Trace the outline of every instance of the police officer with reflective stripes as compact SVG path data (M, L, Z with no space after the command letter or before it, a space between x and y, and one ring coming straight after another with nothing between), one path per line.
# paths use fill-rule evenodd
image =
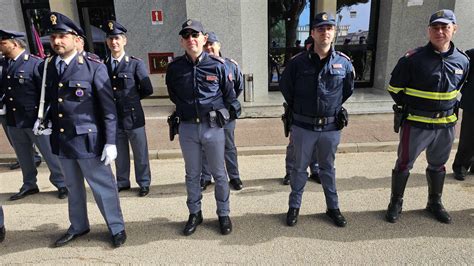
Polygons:
M313 152L316 151L320 169L320 178L326 198L327 209L326 213L338 227L343 227L347 223L339 209L338 198L335 180L335 170L334 165L335 155L340 139L341 130L347 123L347 114L341 105L352 95L354 74L352 65L349 58L343 54L332 49L331 44L334 39L335 31L335 18L324 11L316 15L315 19L312 25L311 34L314 40L314 44L310 50L300 54L288 62L280 81L280 89L293 114L293 123L291 129L295 164L290 177L291 192L289 198L289 208L286 221L288 226L294 226L297 222L304 189L308 176L306 171L311 162Z
M187 204L190 213L188 221L183 231L184 235L190 235L194 233L197 227L203 221L201 207L202 194L200 184L200 177L202 170L202 153L203 149L208 160L211 173L215 181L215 196L221 233L225 235L232 231L232 225L229 215L229 188L224 163L225 137L223 128L229 118L229 113L240 113L240 107L236 99L232 81L225 66L225 62L222 58L211 55L202 50L207 40L203 26L199 21L189 19L183 25L179 33L181 37L180 42L185 51L184 55L176 58L168 67L166 77L166 82L171 101L176 105L176 113L180 118L181 122L179 126L179 140L185 164L186 174Z
M41 83L41 78L38 67L43 60L26 52L25 47L25 43L20 39L25 37L25 33L4 30L0 30L1 46L1 50L8 60L4 61L1 94L6 94L3 100L6 105L6 115L7 129L11 139L18 161L20 164L23 176L23 184L19 192L11 196L9 200L17 200L39 192L37 184L37 171L34 160L34 153L33 144L36 144L46 160L50 172L50 181L58 190L58 198L63 199L67 197L67 191L57 156L52 154L48 136L34 136L32 129L38 116L38 107L40 99Z
M110 164L117 157L116 142L116 110L111 86L106 66L97 60L78 54L75 45L79 40L78 33L83 30L66 16L56 12L51 12L45 19L45 27L52 32L50 38L51 46L57 55L47 60L46 87L46 104L50 107L46 120L50 121L51 128L43 130L39 127L34 128L36 134L51 134L51 145L54 154L58 155L65 177L66 185L69 191L68 201L70 226L66 233L55 242L56 247L64 246L73 240L90 232L90 227L87 212L87 203L84 177L88 182L100 211L106 222L110 233L113 246L118 247L125 243L126 236L116 183Z
M117 143L118 155L115 163L117 179L118 191L126 190L130 189L130 159L129 142L132 147L136 181L140 188L138 195L142 197L148 195L151 181L151 175L145 126L145 117L140 100L153 93L153 88L144 63L141 59L129 55L125 52L124 48L127 43L126 28L117 22L112 20L106 22L103 28L107 35L106 41L111 53L111 57L107 58L105 62L112 84L117 111L118 128L117 131Z
M230 180L229 182L230 186L236 190L241 190L243 186L238 169L237 150L235 145L234 136L236 121L236 117L232 117L224 127L225 141L225 161L227 174ZM208 39L204 47L205 51L211 55L218 56L223 58L228 69L232 76L236 98L240 95L243 90L243 83L242 81L243 77L240 68L235 60L222 57L220 50L221 48L221 44L217 36L214 32L208 32L207 35ZM205 154L203 152L203 163L201 177L201 187L204 191L208 185L211 184L211 176Z
M474 173L474 100L474 48L465 52L470 57L470 67L467 81L464 85L461 91L462 95L460 108L463 109L460 135L458 149L452 167L454 174L454 176L457 180L464 181L469 169L471 173Z
M448 160L455 134L455 126L457 119L457 95L468 73L468 57L455 47L451 40L457 29L455 14L450 10L444 9L436 12L430 17L428 29L429 41L427 45L408 52L398 62L393 71L388 90L397 105L397 110L402 110L405 119L401 126L398 156L395 166L392 172L392 190L390 203L386 215L387 221L393 223L397 221L402 210L404 192L409 175L415 161L422 151L426 150L426 156L428 163L426 174L429 195L426 210L433 214L436 219L444 223L451 223L451 217L445 209L441 201L442 192L446 173L445 164Z

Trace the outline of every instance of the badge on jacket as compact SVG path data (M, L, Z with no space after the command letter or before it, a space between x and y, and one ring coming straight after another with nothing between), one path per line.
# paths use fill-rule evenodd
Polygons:
M206 75L206 80L209 81L213 81L217 80L217 76L209 75L207 77Z

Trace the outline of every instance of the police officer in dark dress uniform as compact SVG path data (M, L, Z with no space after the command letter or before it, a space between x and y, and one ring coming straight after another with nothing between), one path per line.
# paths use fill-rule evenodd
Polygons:
M176 58L168 67L166 77L166 82L171 101L176 104L176 115L180 117L179 134L180 145L185 163L186 173L187 205L190 213L188 221L184 229L184 235L190 235L194 233L198 225L202 223L200 175L202 170L202 153L203 149L208 160L210 170L215 182L215 196L221 233L225 235L232 231L232 225L229 215L229 186L224 165L225 138L223 126L225 125L226 110L235 115L240 112L240 105L236 99L232 80L225 66L225 62L222 58L210 55L202 50L207 40L202 24L198 21L192 20L187 20L179 33L181 45L185 50L185 54Z
M336 225L342 227L346 225L346 220L339 211L338 198L335 181L335 170L334 165L335 155L340 139L341 130L347 120L342 104L352 95L354 74L350 59L343 54L332 49L331 44L334 39L336 20L325 11L316 15L315 19L312 25L311 34L314 40L314 44L310 51L303 52L288 62L280 81L280 89L293 114L293 123L291 127L291 132L294 149L294 156L295 164L290 178L291 191L289 199L289 208L286 221L288 226L294 226L297 222L304 188L308 178L307 169L311 162L314 150L316 150L320 171L320 179L325 193L327 208L326 214L331 218Z
M236 119L230 119L228 123L224 126L225 142L225 161L227 174L229 177L229 183L232 188L236 190L241 190L243 186L238 168L237 149L235 145L234 134L236 123ZM221 44L217 36L214 32L207 32L208 37L206 45L204 47L205 51L212 55L218 56L223 58L228 69L232 76L236 98L240 95L243 90L243 77L238 64L235 60L223 57L220 52ZM201 187L204 191L208 185L211 184L211 175L209 171L208 163L205 154L203 154L203 166L201 177Z
M3 101L6 105L6 120L8 133L10 136L18 161L20 164L23 176L23 184L19 192L11 196L9 200L17 200L39 192L37 184L37 171L34 160L34 154L33 144L36 144L46 160L50 173L50 181L58 190L58 196L61 200L67 197L67 191L57 156L52 154L48 136L34 136L32 129L37 119L41 87L41 78L38 67L43 60L26 52L25 48L25 44L20 38L24 38L25 34L21 32L17 32L0 30L1 46L2 53L6 56L2 69L5 69L2 74L1 94L5 95Z
M422 151L426 150L426 157L428 164L426 171L426 176L428 183L428 202L426 210L433 214L438 221L445 223L451 223L451 217L445 209L441 201L446 170L445 166L450 154L455 135L457 96L461 87L467 76L469 64L467 56L456 48L451 40L457 28L455 14L450 10L438 10L430 17L428 29L429 37L429 42L426 46L420 47L408 52L398 62L393 71L388 90L398 107L394 110L403 110L398 112L403 113L404 121L401 125L400 136L400 143L398 149L398 157L392 175L391 197L386 216L387 221L393 223L397 221L402 210L404 192L409 175L415 161Z
M76 238L88 233L90 229L87 213L87 203L84 177L88 182L101 213L105 219L112 238L113 247L118 247L125 243L126 236L116 183L110 164L117 157L116 140L117 116L110 82L107 72L106 66L99 61L78 54L75 45L79 41L78 32L83 31L71 20L58 12L52 12L46 18L45 27L52 32L50 39L52 48L58 55L47 60L46 89L46 102L49 107L49 112L45 120L51 121L52 127L48 129L35 128L36 134L50 133L53 153L58 155L65 177L66 185L69 191L68 201L70 226L66 233L54 243L56 247L65 245Z
M124 48L127 43L126 30L124 26L113 20L108 20L103 28L107 35L106 41L111 53L111 57L107 58L105 62L112 84L117 111L117 120L118 124L117 135L117 143L118 155L115 163L118 187L118 191L126 190L130 189L130 159L129 142L132 147L136 181L139 186L139 196L143 197L148 194L151 181L151 175L148 151L147 139L145 129L145 118L142 106L140 100L153 93L153 88L144 63L141 59L129 55L125 52Z
M462 95L460 108L463 108L460 137L458 148L452 168L456 179L461 181L465 180L469 168L471 173L474 173L474 121L474 48L465 52L470 57L470 65L468 78L461 91Z

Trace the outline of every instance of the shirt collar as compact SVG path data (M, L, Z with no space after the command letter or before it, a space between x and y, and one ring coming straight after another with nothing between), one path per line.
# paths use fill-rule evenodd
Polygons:
M61 60L62 60L67 64L65 65L69 65L70 63L77 54L77 51L73 51L75 52L70 56L66 58L64 58L64 59L59 56L57 56L55 63L56 67L58 65Z
M13 61L17 61L19 57L23 55L26 51L27 50L24 50L16 56L13 60Z
M117 58L114 58L112 55L111 57L113 63L113 60L116 60L120 63L123 58L125 55L125 51L123 51L121 55Z

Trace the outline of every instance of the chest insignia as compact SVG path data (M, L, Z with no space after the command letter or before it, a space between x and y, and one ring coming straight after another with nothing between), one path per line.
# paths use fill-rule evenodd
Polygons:
M209 75L207 77L206 75L206 80L209 81L216 81L217 80L217 76Z

